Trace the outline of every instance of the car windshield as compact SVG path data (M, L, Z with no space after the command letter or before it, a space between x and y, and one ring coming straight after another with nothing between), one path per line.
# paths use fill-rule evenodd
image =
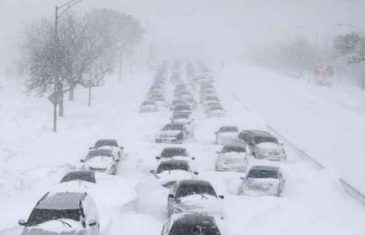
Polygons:
M183 130L183 125L177 124L169 124L165 126L162 130L179 130L179 131Z
M192 183L190 184L180 184L178 189L176 193L176 197L185 197L190 195L199 194L197 195L206 194L211 195L216 197L216 195L215 191L211 185L209 184L201 184L197 183L197 184Z
M276 143L277 145L278 141L275 137L269 136L255 136L254 139L256 144L265 143Z
M258 169L254 169L256 170L251 170L248 175L248 178L278 178L278 172L274 170Z
M87 182L96 183L95 178L94 172L89 172L87 171L83 172L79 171L81 172L71 172L67 174L62 178L61 183L63 182L67 182L76 180L87 181Z
M220 232L216 226L209 221L205 222L207 223L175 223L172 227L170 232L169 235L220 235Z
M221 152L223 153L232 152L246 152L246 149L244 147L238 146L224 146Z
M156 172L159 174L160 173L166 171L181 170L185 171L189 171L189 167L186 163L178 162L167 162L165 163L161 163L158 168Z
M169 149L164 149L162 153L161 152L161 157L164 158L170 158L176 156L187 156L187 153L185 149L181 148L173 148Z
M77 221L79 221L83 214L81 209L58 210L52 209L40 209L34 208L27 222L27 226L32 226L37 225L43 223L47 221L61 219L69 219Z
M113 146L118 147L117 141L115 140L100 140L95 143L95 148L97 148L105 146Z
M90 151L87 156L87 160L88 159L96 157L112 157L112 155L111 151L103 150L93 150L95 151Z
M238 128L233 126L223 126L225 127L221 127L218 132L238 132Z
M188 119L189 118L189 114L181 113L174 113L173 115L173 119Z

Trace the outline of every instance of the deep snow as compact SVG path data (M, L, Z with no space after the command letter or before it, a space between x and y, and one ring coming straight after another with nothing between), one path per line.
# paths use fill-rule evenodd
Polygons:
M338 175L332 169L342 169L341 173L353 174L345 170L357 170L361 168L360 147L361 114L352 114L353 110L362 110L360 104L346 107L345 103L338 104L338 99L334 92L311 86L298 81L286 79L259 69L250 67L225 67L222 71L216 70L220 78L217 82L218 91L228 117L220 119L206 119L200 109L195 112L195 136L183 144L195 158L193 168L200 172L199 178L210 180L220 195L224 195L225 220L219 222L223 234L342 234L363 234L365 230L365 210L343 191L337 180ZM59 133L55 134L50 131L52 107L47 100L24 96L11 82L5 81L0 96L1 103L0 110L0 173L0 234L20 234L21 228L15 223L19 219L26 219L37 200L46 192L54 189L65 172L80 165L79 161L96 139L107 137L115 138L125 147L126 159L121 162L118 175L90 190L96 201L101 219L102 234L159 234L166 217L167 192L148 171L156 168L156 157L165 145L153 143L154 136L170 117L170 111L140 114L138 110L155 73L141 68L133 74L126 74L122 83L118 83L116 78L110 76L105 87L95 89L93 107L87 107L86 92L79 90L75 103L66 103L66 117L60 122ZM214 132L222 124L235 124L242 128L265 128L268 122L310 153L334 167L320 171L314 169L300 159L292 149L288 149L288 161L284 163L267 163L281 166L287 179L286 187L282 198L236 196L241 174L214 172L216 152L221 147L214 145ZM343 141L345 137L354 145L347 149ZM341 123L342 118L349 120L348 124ZM346 150L354 155L343 155ZM331 159L329 153L336 153ZM251 165L257 162L250 159ZM250 110L245 109L244 105L249 106ZM331 113L336 116L330 120Z

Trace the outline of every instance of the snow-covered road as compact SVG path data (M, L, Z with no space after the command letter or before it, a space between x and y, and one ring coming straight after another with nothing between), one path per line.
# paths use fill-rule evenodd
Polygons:
M65 172L73 166L79 167L79 159L86 154L88 147L97 139L105 137L115 137L125 147L126 159L120 162L119 174L90 192L96 200L101 220L101 230L103 235L130 234L160 234L164 222L166 218L167 193L148 171L156 167L155 157L162 149L164 145L154 143L153 139L158 130L169 121L170 111L148 114L138 114L138 106L142 101L152 80L153 73L142 70L129 76L120 85L114 78L110 78L105 87L95 89L95 105L89 109L86 105L86 95L81 93L75 103L69 104L65 121L60 123L60 131L56 136L45 129L46 123L41 123L45 118L40 109L50 113L50 104L32 104L34 112L25 117L15 117L18 124L25 129L22 133L2 135L2 147L0 144L0 160L7 162L0 169L11 173L3 177L5 183L20 184L16 187L8 184L7 191L0 191L0 234L20 234L21 228L16 225L17 219L27 218L30 211L40 196L55 186ZM199 109L194 113L195 125L195 136L183 144L196 159L193 168L200 172L199 177L211 181L219 193L225 195L224 203L225 219L219 222L223 235L248 234L307 234L359 235L365 233L365 211L343 191L332 171L314 169L300 158L294 149L288 148L288 161L284 163L267 163L281 166L287 181L283 196L279 198L236 196L241 173L220 173L214 171L216 152L221 147L214 145L214 131L222 124L235 124L242 128L266 128L267 123L264 118L254 111L245 109L243 102L251 107L250 100L246 100L239 87L249 87L244 83L249 81L245 79L235 85L227 84L232 79L222 72L216 86L223 104L227 112L226 118L218 119L207 119ZM10 134L11 130L5 123L13 123L14 117L8 119L3 118L1 125ZM15 152L13 156L6 155L6 151ZM256 100L262 95L258 88ZM2 108L9 110L4 103ZM229 89L234 89L235 95Z

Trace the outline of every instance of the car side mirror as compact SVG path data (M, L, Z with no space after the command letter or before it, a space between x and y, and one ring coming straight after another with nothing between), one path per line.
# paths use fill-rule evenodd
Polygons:
M154 157L158 160L160 160L162 158L159 156Z
M89 226L93 226L97 225L97 221L95 220L90 220L88 224Z
M84 159L80 159L80 162L83 163L86 161Z
M150 170L151 175L152 174L155 174L157 172L154 170Z
M199 172L195 171L194 172L193 171L194 175L199 175Z
M217 196L221 199L224 199L224 196L222 195Z
M192 156L192 160L195 160L197 158L193 157Z
M168 197L169 199L173 199L174 197L174 195L173 194L169 194Z
M22 226L26 226L27 222L25 220L21 219L19 221L18 219L18 224Z

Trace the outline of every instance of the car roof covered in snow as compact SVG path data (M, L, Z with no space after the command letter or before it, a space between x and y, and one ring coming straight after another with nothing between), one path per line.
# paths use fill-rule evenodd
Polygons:
M86 193L76 192L59 192L57 193L53 193L55 194L48 193L40 200L36 206L37 210L38 209L69 210L75 209L79 209L81 208L81 204L79 204L83 201L87 194Z

